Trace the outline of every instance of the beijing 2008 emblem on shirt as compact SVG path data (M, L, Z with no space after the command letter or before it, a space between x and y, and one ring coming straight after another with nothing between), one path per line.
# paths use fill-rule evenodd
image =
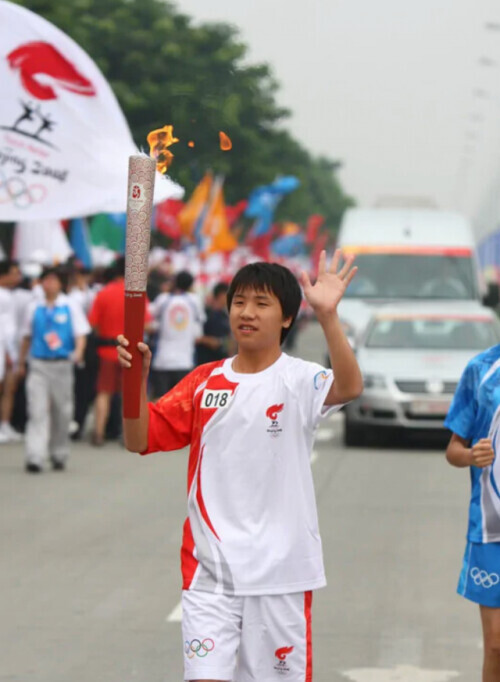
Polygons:
M267 433L269 434L271 438L277 438L281 434L283 430L280 426L278 416L284 409L284 403L279 404L275 404L268 407L266 413L266 417L271 420L270 424L267 429Z

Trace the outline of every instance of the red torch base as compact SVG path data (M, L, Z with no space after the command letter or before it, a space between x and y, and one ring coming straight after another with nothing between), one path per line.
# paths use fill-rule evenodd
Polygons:
M122 371L122 402L123 418L136 419L140 417L140 406L142 371L142 355L137 348L137 344L143 341L146 298L146 292L130 291L125 291L125 306L124 335L129 341L128 349L132 356L131 367Z

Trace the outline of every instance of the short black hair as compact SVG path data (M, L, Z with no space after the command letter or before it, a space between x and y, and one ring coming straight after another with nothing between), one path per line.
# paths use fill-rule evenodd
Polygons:
M0 261L0 277L9 274L11 268L20 266L16 260L9 259L4 260Z
M227 298L228 311L231 307L233 298L236 293L249 289L270 292L279 300L284 318L293 318L289 328L282 328L280 342L283 343L294 323L299 311L302 299L302 294L298 281L291 271L286 267L276 263L256 262L242 267L235 275L228 289Z
M114 261L112 265L113 273L113 280L120 277L124 277L125 273L125 258L122 254Z
M68 283L68 275L67 271L60 266L49 266L44 268L41 274L40 279L42 281L47 277L52 275L56 276L59 280L61 284L63 291L65 291L67 287Z
M216 298L222 294L227 294L227 293L229 289L229 285L224 282L220 282L214 286L212 293L213 297Z
M185 270L182 270L176 274L174 282L174 289L179 290L183 292L187 292L193 286L194 279L191 273Z

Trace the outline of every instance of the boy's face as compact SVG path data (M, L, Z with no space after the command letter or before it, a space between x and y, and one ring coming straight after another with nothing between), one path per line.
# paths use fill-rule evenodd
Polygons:
M249 288L235 292L233 297L229 314L230 325L232 333L240 348L248 350L261 350L280 343L281 332L283 327L289 327L291 323L291 318L284 319L280 303L277 297L269 291L260 291Z
M58 295L62 290L62 286L59 277L53 274L47 274L43 279L41 283L43 289L46 296L50 297L54 297Z

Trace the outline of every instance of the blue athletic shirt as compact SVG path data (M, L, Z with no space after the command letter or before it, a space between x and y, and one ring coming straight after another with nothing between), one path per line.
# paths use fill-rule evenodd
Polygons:
M32 358L45 360L56 359L69 359L75 347L75 337L90 333L90 327L81 307L72 301L64 294L60 294L52 306L47 305L44 300L34 301L29 308L25 322L23 336L31 336L30 354Z
M470 442L471 447L482 438L491 438L496 458L491 466L484 468L470 467L471 485L471 495L467 539L472 542L481 543L500 542L500 460L499 456L500 452L500 344L477 355L468 363L458 385L444 425L457 435Z

